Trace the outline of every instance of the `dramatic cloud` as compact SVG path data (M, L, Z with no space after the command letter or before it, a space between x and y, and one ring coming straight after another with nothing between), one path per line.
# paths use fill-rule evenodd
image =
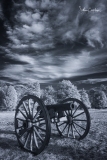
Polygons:
M98 62L93 58L93 61L90 54L91 53L84 51L82 51L82 53L75 55L77 54L72 55L72 54L60 56L58 55L55 56L55 54L51 55L49 54L51 53L46 53L42 55L36 55L36 57L32 55L28 56L26 55L10 54L7 56L6 57L10 58L11 61L15 62L13 64L5 66L5 68L0 73L2 76L3 77L7 76L11 78L11 77L18 81L18 80L21 82L26 82L26 78L33 81L37 80L43 83L44 82L45 83L56 79L67 78L78 76L87 75L87 73L96 73L96 69L97 69L99 73L99 66L96 66ZM16 59L18 63L16 66L16 61Z
M107 78L98 78L96 79L91 79L83 80L76 83L80 84L82 83L85 84L95 84L101 82L107 82Z
M80 41L84 37L88 45L92 47L96 47L96 45L102 48L105 44L105 40L107 40L107 36L104 34L107 30L106 27L107 23L105 20L107 16L106 9L106 1L102 1L95 2L91 1L87 1L87 4L85 1L75 2L65 1L65 3L60 3L60 6L58 1L53 2L48 0L42 1L36 1L26 0L22 2L22 7L21 9L17 9L17 11L14 17L15 21L13 29L12 29L8 26L7 25L8 29L7 33L9 37L9 38L13 43L12 47L18 46L22 47L24 46L20 46L19 43L25 45L25 44L32 47L36 47L37 45L37 49L42 48L39 46L43 45L46 47L47 43L51 47L55 45L57 43L69 43L73 44L76 41ZM82 8L92 9L96 8L101 12L93 12L91 11L87 13L80 10L80 4Z
M4 48L2 48L0 52L1 56L1 67L0 76L14 79L17 81L23 82L39 80L41 82L47 82L58 79L71 78L71 77L80 76L97 73L99 72L104 73L107 69L107 57L106 53L107 47L107 30L107 4L106 0L99 1L87 0L74 1L66 0L61 1L59 0L46 0L42 1L32 0L26 0L20 1L16 0L12 2L11 8L8 9L10 13L8 17L4 6L4 8L0 6L0 18L5 17L5 21L4 24L7 36L8 42L6 42Z

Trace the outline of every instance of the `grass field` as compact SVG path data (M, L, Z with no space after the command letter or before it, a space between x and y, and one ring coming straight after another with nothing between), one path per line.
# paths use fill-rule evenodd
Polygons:
M53 129L52 128L52 133L49 145L48 146L40 155L36 156L35 156L30 153L23 151L18 145L18 143L16 137L13 133L14 133L14 123L13 125L14 119L14 112L1 112L0 115L0 160L107 160L107 110L90 110L91 122L91 128L89 133L85 139L81 141L71 140L68 138L63 138L58 135L58 132Z

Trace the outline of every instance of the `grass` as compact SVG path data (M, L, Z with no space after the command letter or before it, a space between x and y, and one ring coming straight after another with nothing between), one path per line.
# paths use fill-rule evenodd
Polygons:
M54 131L52 128L52 133L49 145L48 146L40 155L36 156L35 156L30 153L23 151L18 145L18 143L16 137L13 133L14 133L14 112L1 112L0 115L0 160L51 160L100 160L106 160L107 158L107 110L90 110L91 122L91 126L90 131L86 138L85 139L81 141L71 140L68 138L63 138L59 136L57 131ZM51 127L54 128L56 127Z

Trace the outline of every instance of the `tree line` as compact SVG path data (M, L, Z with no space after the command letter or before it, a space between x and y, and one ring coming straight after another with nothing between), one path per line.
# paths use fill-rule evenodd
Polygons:
M72 98L76 98L82 101L87 107L88 108L102 109L107 108L107 86L106 86L102 84L98 87L94 88L89 89L91 90L86 91L84 88L80 90L78 90L76 86L72 84L69 80L64 80L60 82L59 82L57 86L57 90L56 90L51 86L47 86L43 91L42 89L41 96L41 97L46 105L49 104L54 104L59 102L65 99L70 97Z
M45 104L45 105L50 104L54 104L58 103L63 100L67 98L75 98L80 100L89 108L91 108L91 104L89 98L89 97L85 89L83 89L80 91L78 90L76 86L75 86L68 80L62 80L64 81L60 81L57 86L57 90L56 90L51 86L47 86L43 91L42 89L41 97Z
M15 110L18 103L24 95L30 94L34 95L38 97L40 97L40 84L37 82L33 83L29 83L22 85L23 84L18 85L14 85L3 83L5 82L0 82L0 110Z
M78 90L77 87L68 80L62 80L57 84L56 89L51 85L49 85L43 89L40 89L40 85L39 82L24 84L26 85L19 84L21 85L12 85L1 82L0 83L0 110L15 110L16 106L22 97L27 94L32 94L37 96L42 99L45 105L58 103L63 100L67 98L76 98L82 101L87 107L88 108L94 108L96 109L107 108L107 86L103 85L100 85L99 88L91 88L91 89L87 91L84 89Z

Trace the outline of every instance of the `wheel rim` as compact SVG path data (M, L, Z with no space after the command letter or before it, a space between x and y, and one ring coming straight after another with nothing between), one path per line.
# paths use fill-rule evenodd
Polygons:
M84 104L80 101L76 99L72 98L69 98L62 102L65 103L70 103L70 110L65 110L64 113L65 116L59 119L59 122L57 123L56 124L57 129L61 136L69 137L73 139L81 140L81 139L85 138L89 131L90 127L90 116L88 110Z
M20 101L16 111L15 118L15 130L18 141L21 147L22 147L28 151L32 152L33 153L38 154L43 151L45 147L48 143L50 138L50 122L48 113L46 109L40 100L40 99L34 96L26 96Z

